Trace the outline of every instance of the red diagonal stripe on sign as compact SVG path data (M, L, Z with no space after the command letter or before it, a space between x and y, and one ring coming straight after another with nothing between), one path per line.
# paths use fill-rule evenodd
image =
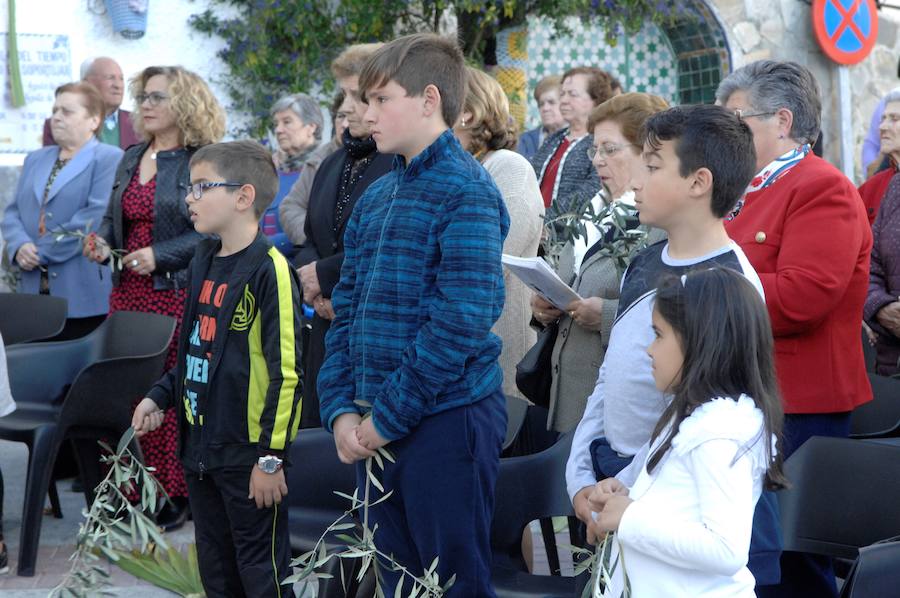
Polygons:
M830 37L831 41L836 43L839 40L845 29L850 28L856 35L861 43L864 43L866 38L853 20L853 16L858 12L862 0L855 0L849 10L845 10L840 0L831 0L831 2L842 16L842 21L836 30L834 34Z

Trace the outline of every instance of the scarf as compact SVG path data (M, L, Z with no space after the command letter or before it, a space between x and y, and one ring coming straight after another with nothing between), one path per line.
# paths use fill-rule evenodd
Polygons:
M371 136L364 138L357 138L350 135L349 129L345 129L342 138L342 147L347 155L343 164L334 215L334 232L338 233L343 223L344 213L349 204L353 191L377 152L376 144Z
M727 218L729 221L734 219L742 209L747 194L761 190L773 184L782 177L792 168L808 155L811 150L810 144L804 144L781 155L764 167L751 181L746 189L744 194L738 201L734 209Z

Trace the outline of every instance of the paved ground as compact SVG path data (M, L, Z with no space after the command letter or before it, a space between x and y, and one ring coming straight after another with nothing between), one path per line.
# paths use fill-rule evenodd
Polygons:
M0 441L0 464L5 484L3 520L4 534L9 549L10 563L10 573L0 576L0 595L4 598L29 598L46 597L49 591L59 583L69 569L68 559L74 550L74 539L82 517L81 512L85 506L83 494L70 492L70 481L63 481L58 486L63 514L62 520L45 515L42 525L39 553L34 577L17 577L16 571L27 458L27 450L23 444ZM174 594L154 587L112 566L106 566L112 575L113 589L117 590L117 595L132 598L172 598ZM183 529L169 535L168 539L176 546L182 546L193 541L193 525L189 522Z

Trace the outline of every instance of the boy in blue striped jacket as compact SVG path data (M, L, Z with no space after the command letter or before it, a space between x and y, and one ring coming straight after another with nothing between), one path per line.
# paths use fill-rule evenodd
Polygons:
M414 34L386 44L369 59L360 76L360 92L369 106L365 116L380 152L396 154L393 170L371 185L358 201L344 234L345 260L332 299L336 316L326 339L326 359L318 378L322 424L333 431L340 460L357 463L358 483L365 484L364 460L385 445L394 457L378 475L390 498L369 510L370 527L376 525L375 544L418 576L437 558L441 581L457 576L450 596L495 596L490 584L490 533L494 489L506 420L499 355L502 343L490 331L505 302L500 253L510 222L501 196L487 172L458 144L450 128L460 115L466 85L463 55L454 41L430 34ZM378 577L385 595L392 595L400 576L381 566Z

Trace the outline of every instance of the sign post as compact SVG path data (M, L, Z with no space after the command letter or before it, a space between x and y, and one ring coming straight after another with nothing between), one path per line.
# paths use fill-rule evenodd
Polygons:
M867 57L875 45L878 31L878 21L875 0L813 0L812 9L813 26L816 38L823 52L836 64L838 79L842 170L847 177L852 179L854 170L853 149L854 151L851 100L848 65L857 64Z

